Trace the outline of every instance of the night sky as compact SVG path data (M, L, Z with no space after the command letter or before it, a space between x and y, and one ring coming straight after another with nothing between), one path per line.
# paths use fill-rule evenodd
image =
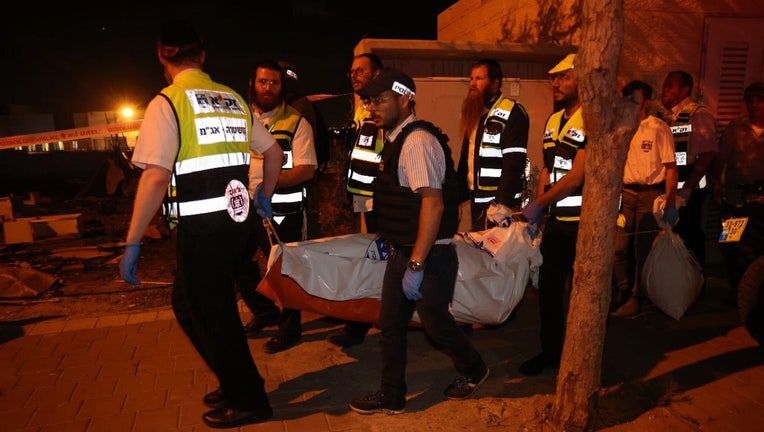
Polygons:
M243 6L236 2L194 1L137 1L108 5L77 6L79 2L62 2L49 7L37 2L4 4L0 25L2 52L0 114L7 114L10 106L27 105L33 113L54 113L58 130L73 127L72 112L110 111L127 104L142 108L166 84L156 55L155 42L160 23L171 17L183 17L192 22L205 39L207 54L205 69L215 80L228 85L245 95L249 76L255 62L263 58L290 61L297 67L304 92L340 94L352 91L346 73L350 66L353 48L363 38L437 39L437 14L457 2L443 0L364 2L309 0L252 1ZM377 11L373 13L361 11L360 7Z

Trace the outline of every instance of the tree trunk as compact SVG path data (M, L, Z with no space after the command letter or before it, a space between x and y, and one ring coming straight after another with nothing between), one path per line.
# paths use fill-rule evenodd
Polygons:
M617 213L626 156L630 140L638 124L639 106L632 101L622 99L616 85L617 66L623 37L623 0L582 0L582 44L576 56L574 73L577 79L587 139L583 200L574 270L573 284L567 321L565 341L557 382L557 389L551 415L551 424L563 431L585 431L593 427L601 381L601 366L607 316L611 295L611 283Z

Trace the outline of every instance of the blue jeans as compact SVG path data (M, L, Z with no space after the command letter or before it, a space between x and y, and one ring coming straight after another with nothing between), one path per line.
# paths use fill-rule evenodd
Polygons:
M416 302L406 299L402 289L402 281L411 252L411 247L395 247L388 258L386 270L384 275L379 319L382 368L381 391L391 400L404 403L407 390L405 379L405 370L407 359L407 327L415 309L427 335L434 345L445 352L452 360L457 372L477 381L485 374L486 366L481 357L449 311L449 305L452 301L458 266L458 259L454 245L435 245L425 261L425 273L421 288L422 299Z

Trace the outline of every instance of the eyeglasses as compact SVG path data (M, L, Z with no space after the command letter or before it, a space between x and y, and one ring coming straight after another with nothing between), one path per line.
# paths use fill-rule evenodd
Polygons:
M260 79L255 81L260 85L263 86L268 85L273 86L277 86L275 85L280 84L280 81L278 80L274 80Z
M362 75L367 73L367 70L363 68L358 68L354 69L351 69L347 74L348 77L351 78L358 75Z
M393 98L389 96L387 97L372 97L366 98L362 100L362 105L366 110L373 106L379 106L388 102Z
M549 79L553 84L555 80L558 80L562 82L573 80L574 76L572 72L561 72L549 75Z

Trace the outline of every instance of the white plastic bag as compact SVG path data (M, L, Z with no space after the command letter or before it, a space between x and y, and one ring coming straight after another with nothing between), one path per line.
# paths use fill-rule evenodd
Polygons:
M700 293L704 280L702 270L692 253L688 250L679 236L669 229L661 232L655 242L645 262L641 277L641 281L648 297L658 308L671 317L678 321L695 301Z

